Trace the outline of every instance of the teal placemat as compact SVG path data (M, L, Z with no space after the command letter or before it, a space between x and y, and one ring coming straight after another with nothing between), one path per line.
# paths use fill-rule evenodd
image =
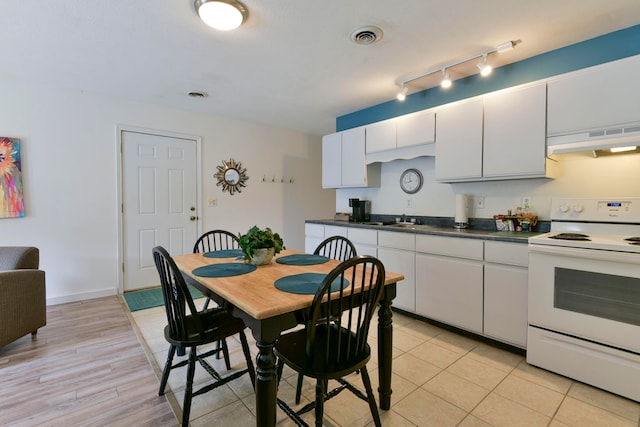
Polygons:
M277 263L291 265L298 265L302 266L309 265L321 264L329 261L329 258L324 256L309 254L292 254L275 259Z
M210 258L235 258L240 256L245 257L241 249L228 249L226 250L220 250L208 252L204 253L204 256Z
M274 285L278 289L285 292L300 294L315 294L318 288L326 276L326 274L320 273L302 273L281 278L277 280ZM350 283L346 278L341 282L341 278L339 277L333 281L331 288L332 292L338 291L341 287L344 288Z
M219 264L212 264L194 269L192 273L197 276L204 277L226 277L245 274L253 271L257 268L255 265L247 263L223 263Z

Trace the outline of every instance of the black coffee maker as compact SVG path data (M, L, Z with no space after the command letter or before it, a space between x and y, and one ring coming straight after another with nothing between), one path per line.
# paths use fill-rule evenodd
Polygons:
M353 213L352 214L351 221L356 222L365 222L370 221L371 202L367 200L361 200L353 198L349 200L349 205L352 209Z

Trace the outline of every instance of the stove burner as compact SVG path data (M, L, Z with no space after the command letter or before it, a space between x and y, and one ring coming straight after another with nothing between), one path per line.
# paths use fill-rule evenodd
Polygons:
M629 237L624 239L625 241L634 242L636 245L639 241L640 243L640 237Z
M548 238L555 239L563 240L584 241L591 241L591 240L588 235L577 233L559 233L559 234L552 236Z

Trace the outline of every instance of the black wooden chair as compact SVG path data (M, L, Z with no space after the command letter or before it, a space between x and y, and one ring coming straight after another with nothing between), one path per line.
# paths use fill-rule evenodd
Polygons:
M329 258L344 261L357 255L355 247L351 241L345 237L339 236L333 236L326 239L318 245L314 252L315 255L325 256Z
M239 241L239 237L228 231L224 230L212 230L205 233L198 238L193 248L193 253L202 253L220 250L236 249L240 249ZM211 299L207 297L203 308L207 309Z
M335 396L346 388L362 399L368 402L376 426L381 427L381 422L366 365L370 358L371 349L367 342L370 323L384 290L385 269L380 260L369 256L357 256L341 263L326 276L315 295L305 327L281 336L275 344L274 351L278 359L277 374L280 382L284 363L300 374L316 379L315 400L296 411L278 398L278 406L299 425L307 425L299 416L315 408L316 426L322 426L323 419L324 401ZM349 383L344 377L357 371L361 374L366 394ZM346 286L338 291L330 292L334 281L344 284L347 280ZM336 380L340 384L332 390L327 390L329 380Z
M357 255L355 247L351 241L347 238L342 236L333 236L322 241L314 251L314 255L318 255L325 256L329 258L341 261L345 261ZM297 383L295 401L297 405L300 402L304 375L300 374L299 373Z
M199 311L196 308L183 276L173 260L163 247L155 247L152 252L161 282L168 324L164 330L165 338L170 344L158 394L163 396L169 375L172 369L188 365L183 408L182 426L188 426L192 397L216 388L245 374L248 373L255 388L255 373L246 337L244 333L245 326L242 320L234 317L225 309L217 308ZM204 359L220 352L219 347L197 355L197 347L222 340L235 334L239 335L247 367L223 377ZM193 392L193 382L196 360L213 377L213 381ZM189 349L188 359L173 363L174 356L178 348Z
M239 241L239 237L228 231L219 229L209 231L201 235L197 240L193 248L193 253L205 253L219 250L238 249L240 248ZM221 340L216 345L218 349L222 349L227 369L230 369L230 364L226 340ZM203 310L208 309L211 299L207 297L203 306ZM192 283L190 277L184 276L188 283ZM215 358L220 358L220 354L218 353ZM178 355L182 355L180 350Z

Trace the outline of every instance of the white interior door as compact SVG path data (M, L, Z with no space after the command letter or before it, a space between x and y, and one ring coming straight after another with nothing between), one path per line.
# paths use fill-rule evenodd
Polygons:
M197 193L197 141L195 140L131 131L122 131L121 138L122 149L123 251L123 283L125 292L159 285L159 279L152 256L152 247L163 246L172 256L191 252L197 236Z

